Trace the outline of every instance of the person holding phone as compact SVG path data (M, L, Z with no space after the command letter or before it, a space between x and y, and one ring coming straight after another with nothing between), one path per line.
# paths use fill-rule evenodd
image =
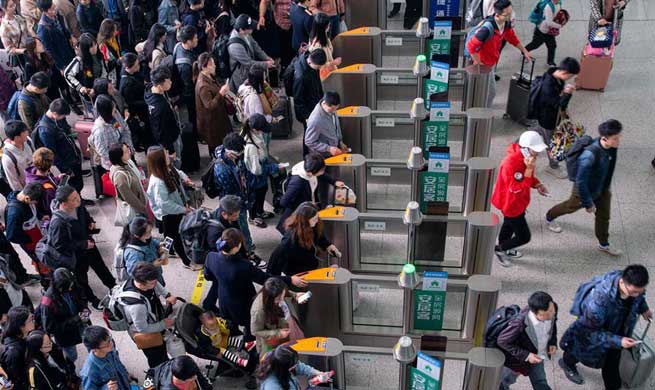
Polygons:
M80 376L82 379L82 390L88 390L104 389L109 390L130 390L130 376L120 357L110 333L107 329L99 326L92 325L85 329L83 340L85 346L89 352L80 372Z
M545 151L547 147L540 134L534 131L525 131L519 138L518 143L513 143L508 147L506 156L501 163L499 168L495 186L492 194L491 203L500 210L504 218L495 251L499 263L504 267L512 266L512 260L523 256L515 248L527 244L531 238L530 230L525 217L526 210L530 203L530 192L532 188L536 189L541 196L549 196L549 191L539 180L535 175L536 162L538 153Z
M153 264L157 269L159 275L158 281L162 286L166 286L163 276L163 271L162 267L169 263L168 255L169 255L164 243L152 237L152 224L144 217L138 217L134 218L129 224L124 227L119 243L119 247L123 249L123 253L126 270L129 276L133 276L133 272L136 265L141 261Z
M277 347L265 356L256 372L256 376L260 383L259 390L269 390L298 389L302 388L297 377L304 376L311 380L320 376L329 378L332 374L320 371L300 361L299 360L298 353L289 346L285 344Z

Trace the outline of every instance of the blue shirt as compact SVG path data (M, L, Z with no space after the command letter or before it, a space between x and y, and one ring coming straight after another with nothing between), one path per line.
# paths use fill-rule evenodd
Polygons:
M119 390L130 390L130 382L127 370L120 360L119 355L117 350L113 350L108 355L103 358L99 358L92 352L89 353L80 372L80 376L82 380L82 386L83 390L107 390L107 382L113 380L117 382Z

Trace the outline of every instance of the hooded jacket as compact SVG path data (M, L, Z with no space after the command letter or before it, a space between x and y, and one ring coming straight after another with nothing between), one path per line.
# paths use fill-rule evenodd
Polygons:
M601 368L610 349L620 350L622 337L630 337L636 324L638 316L650 310L643 294L635 298L621 299L618 284L622 274L622 270L615 270L603 275L597 276L580 286L577 291L572 305L571 314L577 318L566 331L560 341L560 347L565 351L573 355L578 361L591 368Z
M518 144L511 144L507 149L507 154L501 163L499 168L495 186L492 195L491 203L503 213L503 216L512 218L521 215L527 208L530 202L530 190L541 183L534 175L531 177L525 177L526 166L524 157Z
M57 344L62 347L74 346L78 344L82 343L82 337L83 323L79 315L82 310L87 308L87 303L79 293L82 291L78 284L73 284L73 288L69 291L62 291L65 287L62 282L55 279L46 292L41 298L40 304L37 310L40 309L41 323L44 331L53 336Z
M4 337L2 341L4 349L0 355L0 363L3 368L14 385L13 389L28 389L27 365L25 360L27 349L25 339L12 337Z
M280 202L281 206L284 210L280 218L277 228L280 233L284 234L284 224L286 220L302 202L311 201L318 204L318 197L316 192L319 181L329 184L334 185L336 181L331 176L324 174L318 177L313 176L309 177L304 169L304 163L302 161L293 166L291 173L291 177L288 178L288 186Z
M17 200L18 192L11 192L7 198L8 202L5 211L6 235L10 242L19 244L28 251L34 251L36 245L42 236L40 227L40 223L35 206Z
M167 97L163 94L152 93L150 89L151 85L147 85L144 97L145 102L148 106L150 123L152 134L156 142L164 147L170 153L175 153L174 144L180 136L180 129L178 117Z
M493 34L490 35L488 28L481 27L477 31L466 44L469 53L478 53L481 64L488 66L495 66L499 59L501 48L504 40L516 47L520 42L514 30L510 21L506 21L503 31L501 32L495 20L494 16L490 16L484 20L489 21L493 24Z
M179 390L173 383L172 367L173 359L172 359L159 365L148 371L146 382L151 381L154 389L159 390ZM196 374L198 389L201 390L211 390L212 386L203 373L199 370Z
M36 166L31 166L26 171L26 184L34 182L41 184L43 190L42 197L37 207L38 214L42 216L45 215L49 216L52 215L51 205L53 200L55 199L56 189L60 182L59 178L55 177L52 172L44 176L39 174Z

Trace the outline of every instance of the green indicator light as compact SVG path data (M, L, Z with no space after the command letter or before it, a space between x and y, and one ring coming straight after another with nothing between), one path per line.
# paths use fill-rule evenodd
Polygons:
M415 266L412 264L405 264L403 267L403 272L406 274L410 274L415 272L416 270Z

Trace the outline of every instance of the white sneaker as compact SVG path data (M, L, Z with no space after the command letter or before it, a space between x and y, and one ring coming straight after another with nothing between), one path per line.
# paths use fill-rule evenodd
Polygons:
M562 228L556 220L548 221L546 218L546 225L549 230L555 233L560 233L562 232Z
M510 258L506 253L505 251L495 251L496 256L500 264L504 267L510 267L512 266L512 262Z
M545 172L553 176L558 179L567 179L568 175L561 167L555 168L548 166L545 168Z
M510 249L510 250L505 251L505 254L511 258L513 259L517 259L522 257L523 256L522 252L519 251L514 249Z
M612 256L618 257L622 255L624 253L619 249L617 249L609 245L606 246L600 245L598 247L599 250L608 254Z

